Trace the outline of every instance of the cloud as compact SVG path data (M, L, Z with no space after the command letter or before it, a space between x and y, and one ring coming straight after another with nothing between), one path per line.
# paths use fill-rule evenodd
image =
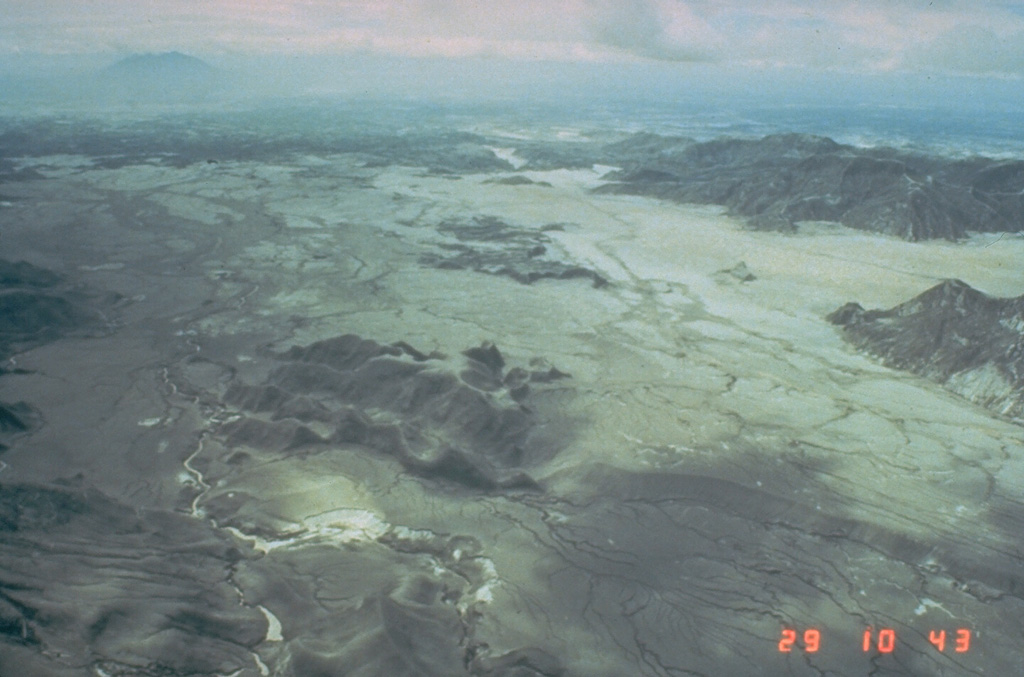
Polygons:
M842 3L825 6L789 1L766 3L741 2L737 0L641 0L634 2L619 0L593 0L589 5L593 11L590 21L594 40L600 44L640 58L680 62L723 62L756 67L861 68L876 60L882 60L895 43L896 31L886 29L885 22L869 15L861 6L854 12ZM887 44L879 42L880 31L892 40Z
M904 61L904 66L931 72L947 72L957 74L1000 76L1024 76L1024 31L1007 32L1002 35L982 26L969 25L947 31L908 53Z
M769 3L740 0L593 0L588 5L591 36L597 44L635 58L684 62L715 61L743 67L836 70L852 73L941 71L992 74L1022 73L1021 54L1024 49L1024 12L1014 5L982 0L934 0L928 3L895 3L888 0L849 0L824 3L784 0Z
M812 3L801 0L377 0L5 0L0 0L0 49L8 53L80 53L178 50L203 55L232 54L339 54L366 52L382 55L451 58L475 57L586 62L718 63L739 68L786 68L812 71L1024 74L1024 14L1016 4L991 0L936 0L914 3L885 0L840 0Z
M721 58L722 40L710 24L691 10L688 5L679 2L667 3L654 0L635 0L629 3L618 0L592 0L587 6L589 12L585 19L593 39L599 44L635 56L664 61L695 62L716 61Z

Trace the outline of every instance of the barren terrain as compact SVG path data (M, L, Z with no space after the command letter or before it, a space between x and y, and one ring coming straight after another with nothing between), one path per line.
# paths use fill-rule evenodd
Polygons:
M1024 429L925 380L857 353L824 317L851 299L869 308L894 306L950 277L996 296L1020 296L1024 240L1015 235L914 243L825 223L804 223L795 235L752 231L717 208L593 192L605 169L530 171L505 138L494 155L509 171L432 171L424 163L371 163L358 152L282 154L278 159L99 166L83 155L18 159L44 178L3 184L2 256L53 270L90 292L117 296L108 331L62 337L12 357L0 382L0 401L30 403L41 423L11 440L0 478L6 528L0 535L0 673L25 675L588 675L1008 675L1022 672ZM821 629L821 651L779 653L782 629ZM864 628L895 628L899 642L892 654L860 649ZM969 652L952 650L957 628L973 632ZM931 629L951 635L943 652L928 642Z

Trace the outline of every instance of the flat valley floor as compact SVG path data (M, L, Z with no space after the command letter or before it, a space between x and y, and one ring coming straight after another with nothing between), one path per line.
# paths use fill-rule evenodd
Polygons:
M1023 673L1024 429L917 377L889 369L850 348L824 316L852 299L869 308L891 307L950 277L997 296L1019 296L1024 238L979 235L963 243L910 243L827 224L807 224L795 235L750 231L717 208L593 193L601 170L518 171L533 182L494 182L495 173L445 175L406 165L371 166L353 154L168 166L158 161L107 169L76 156L25 159L45 178L3 185L2 256L61 272L77 286L116 297L104 331L64 337L15 356L0 382L0 400L34 406L41 424L3 453L0 492L17 525L0 541L0 674L37 675L360 675L1007 675ZM892 652L877 650L878 634L889 627L897 638ZM957 651L959 629L971 631L969 650ZM796 631L791 651L779 651L786 628Z

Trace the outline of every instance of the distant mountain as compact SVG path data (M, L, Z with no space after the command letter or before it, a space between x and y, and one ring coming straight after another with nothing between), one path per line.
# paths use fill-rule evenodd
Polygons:
M681 202L723 205L759 230L792 230L799 221L836 221L853 228L894 235L909 240L964 238L968 231L1015 232L1024 228L1024 162L975 158L959 160L882 148L865 149L839 144L825 137L797 134L774 135L755 140L725 138L703 143L644 134L608 147L607 162L624 168L609 177L616 181L597 190L604 192L649 195Z
M155 102L159 103L190 102L203 99L216 92L222 79L219 71L203 60L177 52L169 52L160 54L144 54L129 56L103 69L96 78L96 93L102 98L129 103L134 102Z
M215 69L203 60L174 51L160 54L141 54L129 56L107 67L104 71L108 75L116 77L142 77L146 78L157 77L166 79L196 77L202 77L212 75Z
M916 297L889 310L866 310L856 303L848 303L828 316L829 321L842 327L844 337L855 346L878 357L888 366L911 371L941 383L951 390L979 404L1018 419L1024 419L1024 296L1013 298L992 298L959 280L947 280Z

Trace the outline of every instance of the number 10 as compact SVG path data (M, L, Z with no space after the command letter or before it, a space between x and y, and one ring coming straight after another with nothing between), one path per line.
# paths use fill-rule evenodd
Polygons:
M877 642L877 650L881 653L890 653L894 650L896 637L894 629L888 628L884 628L879 630ZM863 651L867 652L871 650L872 640L872 628L868 627L864 632L862 646Z

